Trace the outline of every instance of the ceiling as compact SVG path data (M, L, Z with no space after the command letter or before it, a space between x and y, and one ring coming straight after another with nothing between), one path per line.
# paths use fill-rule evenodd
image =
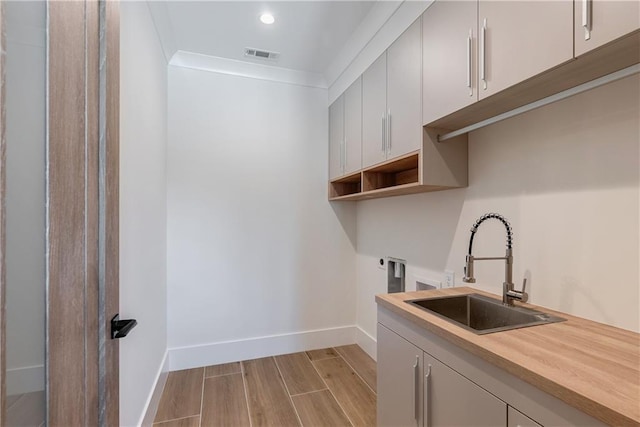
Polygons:
M370 11L376 1L267 1L263 2L249 1L167 1L167 13L176 49L184 51L314 73L324 73L332 61ZM245 47L278 52L280 56L276 62L244 57ZM275 17L275 23L271 25L260 23L259 16L267 11Z

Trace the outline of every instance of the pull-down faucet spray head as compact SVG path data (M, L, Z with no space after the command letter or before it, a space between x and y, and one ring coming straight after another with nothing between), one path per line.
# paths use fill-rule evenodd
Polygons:
M508 221L502 215L495 213L489 213L480 217L474 224L471 229L471 234L469 244L469 248L465 264L463 281L467 283L475 283L473 266L475 261L486 260L505 260L505 279L503 283L503 303L512 305L512 299L517 299L526 302L527 296L524 290L520 291L515 291L512 276L513 263L512 248L512 242L513 238L512 229ZM472 249L474 237L481 223L491 218L496 219L503 223L506 229L507 238L506 247L507 247L505 257L489 257L475 258L472 254Z
M474 258L472 255L468 254L466 257L466 263L464 269L464 273L463 282L468 283L475 283L476 281L475 277L474 276Z
M512 229L506 218L499 214L495 213L489 213L482 216L472 225L468 253L466 257L466 264L464 270L463 282L468 283L475 283L473 264L474 265L474 258L472 254L472 249L474 237L480 225L485 221L492 218L499 220L505 226L507 235L507 256L511 253L513 236ZM511 279L509 276L508 280L510 283Z

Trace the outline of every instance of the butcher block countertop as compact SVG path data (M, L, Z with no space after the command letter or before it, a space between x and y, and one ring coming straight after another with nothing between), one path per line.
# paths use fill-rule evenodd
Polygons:
M460 347L578 409L610 425L640 425L640 334L584 319L530 304L514 303L524 307L528 307L565 318L568 321L481 335L477 335L426 311L403 302L412 299L475 293L501 300L501 297L468 287L377 295L376 302L381 306Z

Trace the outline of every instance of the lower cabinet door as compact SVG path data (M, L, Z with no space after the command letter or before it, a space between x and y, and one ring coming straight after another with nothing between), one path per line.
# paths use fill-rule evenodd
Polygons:
M508 408L508 427L543 427L533 420L512 407L510 405Z
M507 425L507 405L502 401L452 369L425 353L423 371L424 369L424 427L455 426L489 426L494 427Z
M379 426L422 426L422 363L423 351L381 324L378 324L377 333L377 421Z

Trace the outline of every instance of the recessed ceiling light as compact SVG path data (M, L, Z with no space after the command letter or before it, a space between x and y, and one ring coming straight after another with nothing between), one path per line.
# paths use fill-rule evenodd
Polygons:
M273 15L269 13L265 13L260 16L260 21L265 24L269 25L274 23L275 21L275 19Z

